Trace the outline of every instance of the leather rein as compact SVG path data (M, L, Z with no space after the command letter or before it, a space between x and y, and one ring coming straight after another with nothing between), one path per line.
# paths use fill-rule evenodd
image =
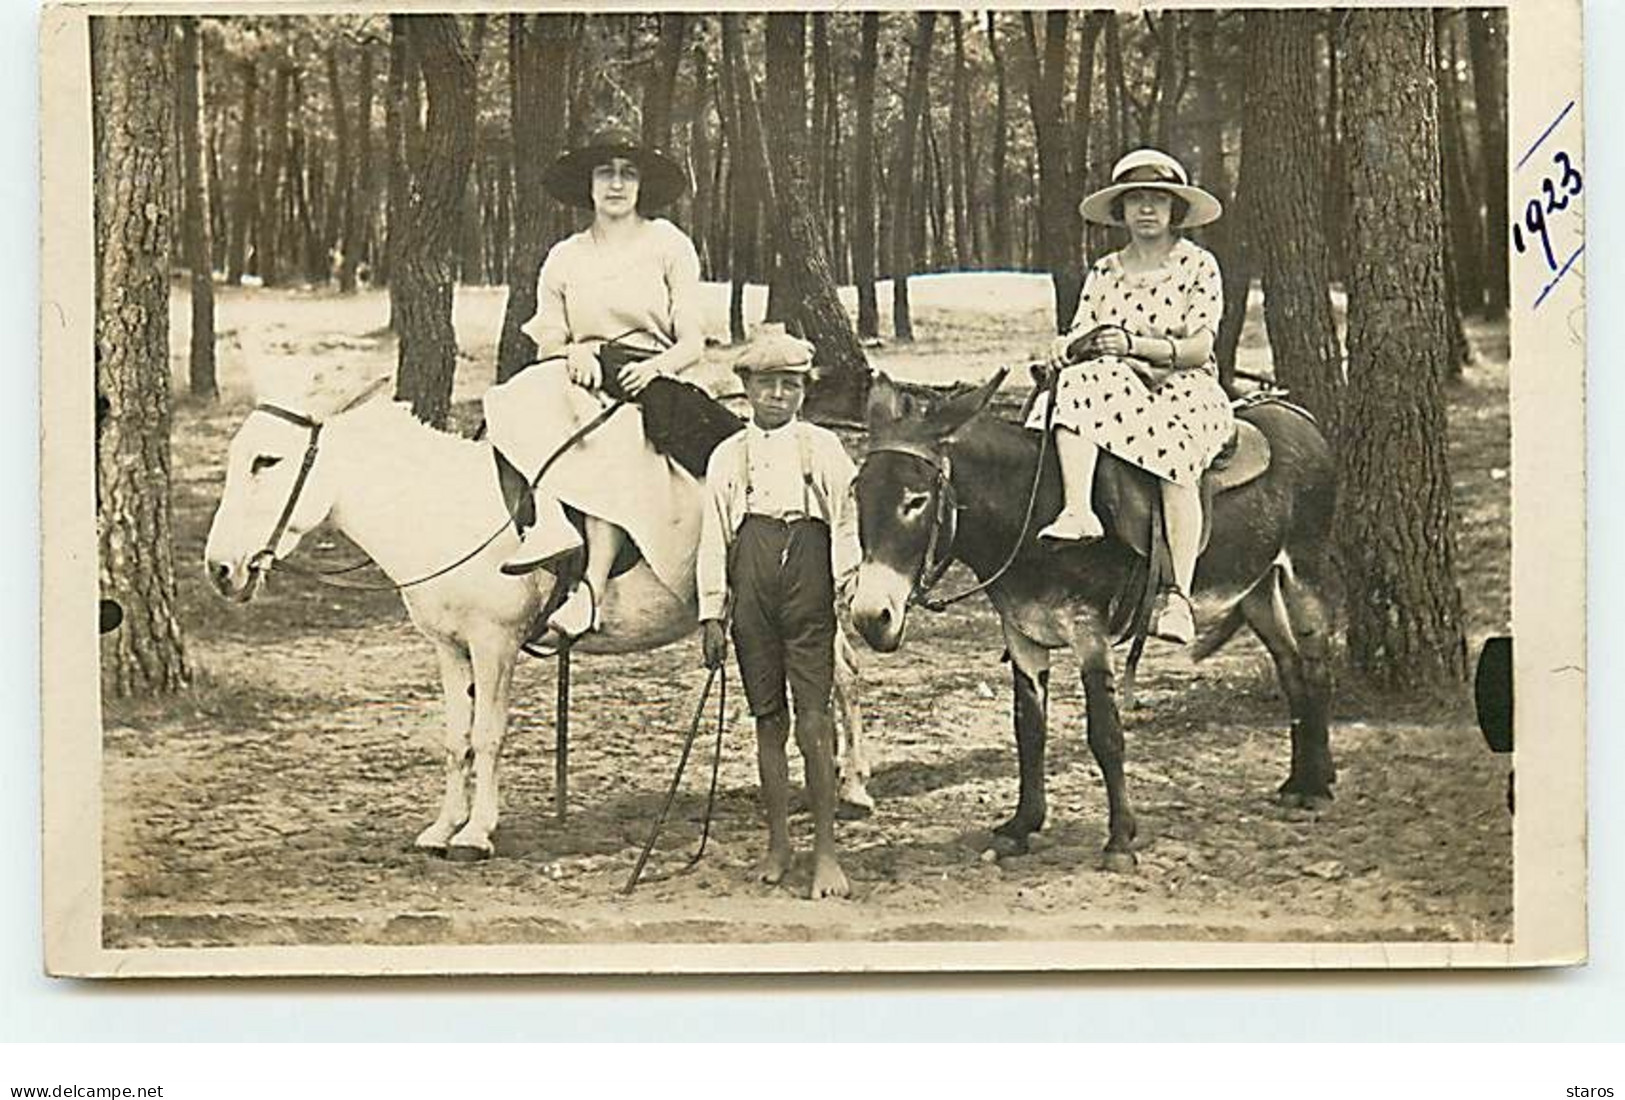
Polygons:
M446 575L476 557L512 527L516 518L510 513L498 527L471 549L453 561L426 574L407 581L375 584L337 579L373 564L369 559L334 569L312 569L278 558L275 551L288 526L316 459L323 423L300 413L262 401L252 411L265 413L306 429L309 435L301 464L288 498L265 546L250 559L250 565L269 571L273 566L333 588L358 591L398 591L418 586ZM560 457L603 424L627 402L623 398L615 401L561 443L542 465L528 485L532 492ZM372 398L390 379L386 377L374 382L337 412L335 416L354 410ZM605 346L617 345L634 331L629 331L605 342ZM562 359L560 354L537 361L546 362Z
M1039 450L1021 524L1002 563L985 579L949 596L931 596L932 589L941 581L954 560L953 547L957 533L960 508L951 479L951 459L946 453L921 444L887 443L871 446L866 452L864 466L874 454L899 454L930 466L935 480L933 491L936 504L927 544L909 596L909 603L937 613L993 586L1012 568L1031 529L1045 461L1052 434L1060 370L1045 367L1041 386L1047 400ZM1084 362L1101 354L1097 349L1098 337L1107 330L1127 331L1118 325L1099 325L1071 343L1070 363Z

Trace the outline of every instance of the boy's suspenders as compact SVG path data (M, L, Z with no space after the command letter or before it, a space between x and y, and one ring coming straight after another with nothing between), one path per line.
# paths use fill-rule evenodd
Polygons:
M814 478L811 452L805 432L797 431L796 437L803 481L803 511L808 518L819 518L833 530L835 518L826 495ZM741 438L741 455L744 483L747 502L750 494L749 434ZM815 512L812 507L813 499L818 503L819 511Z

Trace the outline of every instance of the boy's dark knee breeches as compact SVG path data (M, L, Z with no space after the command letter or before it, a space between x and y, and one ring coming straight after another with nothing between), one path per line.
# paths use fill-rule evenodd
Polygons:
M736 533L730 566L730 579L734 598L732 636L749 707L755 717L786 709L791 697L802 711L809 707L827 710L833 688L835 619L829 528L817 519L785 521L749 515Z

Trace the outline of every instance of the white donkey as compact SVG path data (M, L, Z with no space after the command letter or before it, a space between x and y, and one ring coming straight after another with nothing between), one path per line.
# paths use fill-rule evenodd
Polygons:
M445 697L444 796L438 817L416 837L416 847L469 860L490 856L499 812L497 776L516 659L552 587L552 574L506 577L497 567L518 545L495 474L491 445L434 430L381 393L389 379L340 365L255 377L257 403L231 441L225 486L207 540L204 564L218 593L241 603L252 598L273 562L293 552L304 535L327 519L363 550L396 585L415 626L435 644ZM682 638L697 628L695 598L675 595L641 562L612 581L603 598L603 630L582 637L575 651L610 654L648 650ZM837 634L836 708L844 727L840 745L841 799L862 811L872 810L856 695L856 672L850 643ZM674 490L700 505L694 482L674 475ZM405 585L453 565L484 541L489 540L474 556L422 583Z

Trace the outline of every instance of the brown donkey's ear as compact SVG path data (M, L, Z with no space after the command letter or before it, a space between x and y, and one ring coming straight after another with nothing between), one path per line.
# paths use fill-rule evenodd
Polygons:
M875 372L870 383L866 406L866 420L870 431L903 418L904 413L903 396L885 372Z
M947 439L967 422L985 409L1009 373L1009 367L1002 367L975 389L949 399L927 417L927 422L934 436L941 441Z

